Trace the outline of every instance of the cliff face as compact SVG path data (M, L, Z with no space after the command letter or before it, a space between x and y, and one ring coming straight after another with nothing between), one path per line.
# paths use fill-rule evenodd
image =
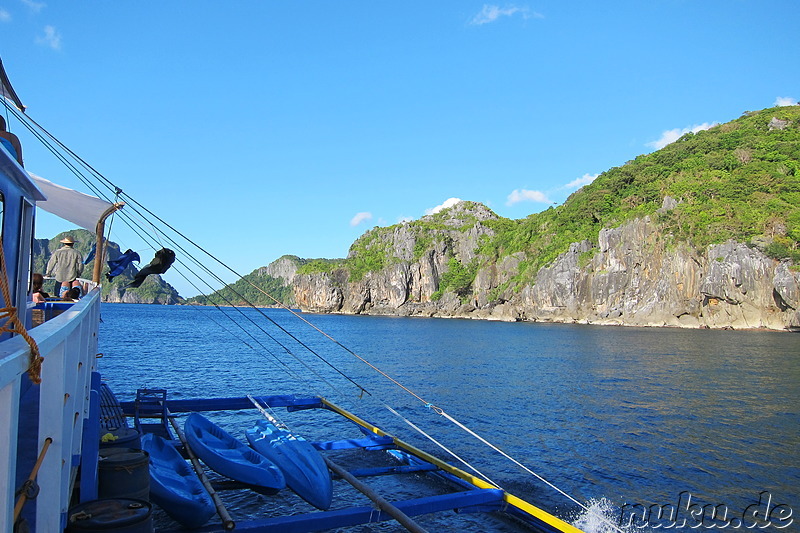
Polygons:
M481 237L494 232L483 222L499 218L484 205L462 202L449 210L446 216L425 216L420 221L429 227L421 232L420 225L404 224L394 228L392 232L367 232L351 250L351 258L359 248L362 253L377 253L390 258L389 264L379 271L369 271L359 281L349 281L349 272L343 269L320 273L296 275L292 280L296 303L303 309L320 312L332 312L405 315L420 314L431 316L450 306L445 304L452 299L447 297L433 303L432 298L439 287L442 275L448 271L451 258L467 265L476 259Z
M182 301L177 291L169 284L162 279L160 275L150 275L147 282L151 284L154 289L144 292L134 289L127 289L123 286L113 285L108 290L108 292L104 291L102 298L102 302L117 303L135 303L148 304L171 305L179 304Z
M269 266L258 268L255 272L259 275L267 275L280 280L287 284L291 283L297 271L299 265L300 259L295 256L284 256L267 265Z
M800 274L790 270L788 264L770 259L757 249L733 241L711 246L701 254L661 234L649 218L643 218L616 229L600 231L596 249L586 242L574 245L551 266L539 271L536 285L523 289L517 302L521 316L527 319L621 325L789 329L800 327L797 299ZM591 258L583 267L579 263L583 252L592 253Z
M536 273L535 281L510 290L508 282L518 276L525 257L522 252L479 267L467 293L436 292L455 259L465 266L477 258L482 235L491 235L493 231L485 222L496 217L487 209L474 212L465 204L426 237L434 243L415 258L414 251L423 237L406 224L380 237L382 248L393 250L394 260L380 271L369 272L357 281L350 281L346 269L291 276L296 302L304 310L319 312L429 316L650 326L791 329L800 328L800 272L791 269L789 263L770 259L757 248L731 241L697 251L664 233L650 217L635 220L618 228L600 230L596 242L573 243L567 252Z

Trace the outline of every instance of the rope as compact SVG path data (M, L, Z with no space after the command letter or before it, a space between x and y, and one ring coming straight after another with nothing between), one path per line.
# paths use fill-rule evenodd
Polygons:
M247 393L247 397L269 422L273 424L277 429L283 430L289 433L287 440L298 440L287 424L286 424L277 417L272 409L268 404L266 409L251 395ZM283 439L283 436L279 437Z
M0 332L15 333L23 337L30 347L30 358L28 370L28 374L31 381L35 384L41 384L41 367L44 359L41 355L37 344L34 339L30 336L18 315L18 309L12 305L11 292L9 286L3 242L0 236L0 287L6 307L0 310L0 320L7 319L0 327Z
M394 409L387 405L384 405L385 408L403 420L407 424L422 435L430 440L439 447L473 471L485 480L495 486L502 489L502 486L494 481L456 453L413 423Z

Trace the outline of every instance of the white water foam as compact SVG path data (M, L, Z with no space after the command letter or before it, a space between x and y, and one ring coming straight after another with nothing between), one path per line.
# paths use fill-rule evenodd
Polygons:
M619 520L621 509L606 498L600 499L591 499L585 505L586 510L577 515L570 523L585 533L638 533L644 531L631 525L619 526Z

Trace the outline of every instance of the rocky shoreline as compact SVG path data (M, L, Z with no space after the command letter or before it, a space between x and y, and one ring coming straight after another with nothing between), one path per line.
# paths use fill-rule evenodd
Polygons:
M479 236L489 230L478 218L472 231L454 233L435 246L416 261L402 255L402 250L414 250L413 233L399 230L392 233L392 248L401 251L398 260L379 272L369 272L360 281L349 281L346 269L297 275L297 264L285 257L266 267L268 274L278 277L293 288L296 305L305 312L397 316L409 316L629 326L797 331L800 327L800 273L789 263L768 258L757 246L730 241L699 252L667 235L650 217L634 220L618 228L601 230L596 242L573 243L568 251L537 272L535 283L516 291L502 289L505 283L517 274L522 257L509 256L479 269L466 298L446 291L438 300L432 299L451 256L468 263L474 256Z

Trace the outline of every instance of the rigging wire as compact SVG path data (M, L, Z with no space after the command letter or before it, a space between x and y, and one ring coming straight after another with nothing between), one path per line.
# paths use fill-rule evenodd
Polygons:
M131 208L120 213L121 220L138 236L145 242L163 246L159 237L177 248L210 276L255 310L264 318L306 350L358 388L363 393L373 397L371 392L348 376L316 351L257 307L187 250L177 241L154 224L153 220L157 221L222 267L250 285L361 362L433 411L526 471L583 509L589 511L587 507L471 429L441 408L433 404L319 328L232 268L126 193L81 158L26 113L21 114L2 99L6 108L46 147L88 188L100 197L110 202L109 196L85 177L80 170L55 148L54 143L82 166L118 198L122 197ZM498 486L466 461L427 434L386 404L381 402L388 410L491 483ZM289 348L253 321L236 305L230 305L296 360L301 361ZM152 228L153 235L143 231L130 211ZM262 349L279 361L277 357L250 333L247 333ZM179 259L178 263L199 279L205 279ZM233 322L237 323L214 302L213 305ZM222 289L215 292L218 297L230 303L221 293ZM43 134L32 127L27 121L36 126ZM204 281L210 290L214 289L208 282Z

